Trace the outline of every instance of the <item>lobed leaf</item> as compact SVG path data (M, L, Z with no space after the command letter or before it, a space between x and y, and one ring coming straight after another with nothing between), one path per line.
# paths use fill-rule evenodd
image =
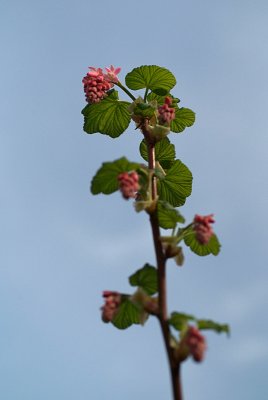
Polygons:
M93 178L91 182L91 193L95 195L101 193L106 194L110 194L118 190L119 185L118 184L118 175L123 172L135 170L139 168L140 164L131 162L124 157L119 159L112 162L104 162Z
M157 277L157 272L156 268L148 264L145 264L144 267L138 270L132 275L129 278L129 282L131 286L137 286L143 289L147 294L151 295L155 294L158 290Z
M226 333L228 336L230 333L230 329L228 324L220 324L211 320L203 320L199 319L201 320L197 320L197 325L200 330L212 330L218 333Z
M192 315L176 312L172 312L169 320L169 324L175 328L176 330L181 331L188 323L188 321L194 321L197 319Z
M173 102L173 106L178 105L176 104L180 102L180 99L174 97L172 94L168 93L164 95L157 95L156 93L152 92L147 96L147 100L148 102L153 101L157 101L157 104L160 106L164 104L167 96L172 98Z
M125 329L129 327L133 324L140 324L140 312L138 308L128 299L125 299L121 304L117 313L114 318L113 317L112 323L116 328L121 329Z
M193 125L195 121L195 114L191 109L185 108L178 108L176 107L175 119L171 122L170 129L172 132L179 133L183 131L186 127L189 127Z
M131 118L129 107L130 103L125 101L118 101L118 91L113 91L110 95L98 103L93 104L89 104L81 111L84 116L84 126L83 128L85 132L90 134L98 132L109 136L113 138L120 136L127 128L130 122Z
M162 96L168 93L176 84L176 80L174 76L168 69L154 65L145 65L140 67L134 68L131 72L127 74L125 80L126 84L129 88L133 90L137 90L145 88L150 90Z
M166 96L173 97L168 93L165 95L159 95L153 92L150 92L147 97L147 101L149 102L153 101L157 101L157 105L160 106L164 104Z
M158 201L157 206L158 219L160 227L166 229L174 229L176 226L178 222L182 223L186 222L185 221L184 217L180 214L178 210L171 206L168 202L164 201Z
M220 244L216 235L214 233L208 243L209 244L201 244L197 241L195 232L191 227L187 232L184 238L184 241L187 246L196 254L200 256L205 256L211 254L215 256L219 254L221 245Z
M180 160L176 160L171 167L167 172L166 176L162 180L158 180L158 187L159 199L166 201L175 207L182 206L185 202L187 197L191 194L192 188L192 175L189 169Z
M202 330L212 330L218 333L225 333L229 335L230 333L230 329L228 324L220 324L211 320L201 319L197 319L192 315L182 313L174 312L173 312L169 320L169 324L179 331L183 330L188 323L190 321L194 321L199 329Z

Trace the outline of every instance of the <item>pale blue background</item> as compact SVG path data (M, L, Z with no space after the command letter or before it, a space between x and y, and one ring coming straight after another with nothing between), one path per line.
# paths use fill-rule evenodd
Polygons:
M86 135L82 130L83 121L80 111L85 105L81 81L89 65L104 67L112 64L122 67L122 77L133 68L142 64L156 64L167 67L177 76L178 84L172 93L182 99L181 105L194 109L198 117L195 126L182 134L169 136L177 148L177 154L194 174L193 194L182 211L189 221L196 212L203 214L214 212L217 220L215 227L223 246L219 257L199 258L186 249L186 265L179 270L171 260L168 267L170 310L180 310L232 324L231 339L211 333L207 335L209 348L205 362L201 366L189 361L183 365L183 385L186 400L264 400L268 398L267 375L268 350L267 293L267 174L268 4L266 0L142 1L25 1L0 0L1 69L0 82L0 151L1 213L0 244L0 398L6 400L171 399L166 357L156 321L150 320L145 328L135 327L127 331L119 331L101 322L99 310L103 288L128 292L127 277L145 262L155 263L146 214L135 215L131 202L124 202L119 195L92 197L89 192L89 182L102 161L116 159L125 154L131 160L140 160L137 149L141 136L132 126L117 142L103 135Z

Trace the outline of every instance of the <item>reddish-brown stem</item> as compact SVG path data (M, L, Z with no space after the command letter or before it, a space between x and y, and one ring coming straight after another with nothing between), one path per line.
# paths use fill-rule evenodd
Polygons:
M182 390L181 378L180 371L180 365L179 363L176 367L172 368L171 367L172 384L173 394L174 400L181 400L183 399Z
M171 376L173 393L173 400L182 400L182 394L180 374L180 365L176 359L173 349L170 344L170 330L168 322L167 300L166 281L166 259L160 238L160 230L158 221L157 210L150 213L150 220L152 231L157 264L158 282L159 315L158 316L167 354L168 358ZM155 143L151 139L147 127L147 122L145 121L142 127L142 131L146 140L148 151L148 166L151 171L155 170ZM157 200L157 184L156 179L153 175L152 188L152 200Z

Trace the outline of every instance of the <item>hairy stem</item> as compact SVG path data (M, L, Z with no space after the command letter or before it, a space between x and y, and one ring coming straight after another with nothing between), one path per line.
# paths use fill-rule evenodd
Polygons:
M159 313L158 317L163 337L168 358L171 376L173 393L173 400L182 400L182 395L180 375L180 366L176 359L172 348L170 344L170 330L168 322L167 300L166 277L166 259L160 238L160 231L157 213L157 209L150 214L150 220L157 263L158 283ZM155 168L155 143L150 138L147 128L148 122L145 121L142 127L142 131L146 140L148 151L148 166L152 172ZM156 177L153 176L152 187L152 200L157 200L157 184Z

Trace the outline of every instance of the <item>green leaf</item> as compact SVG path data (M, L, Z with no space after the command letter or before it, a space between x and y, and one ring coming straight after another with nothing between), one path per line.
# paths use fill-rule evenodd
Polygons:
M91 184L91 193L95 195L101 193L106 194L110 194L118 190L119 185L118 184L118 175L123 172L135 170L139 168L141 164L130 162L124 157L119 159L112 162L104 162L101 167L93 178Z
M132 275L129 278L129 282L131 286L137 286L143 289L147 294L151 295L155 294L158 290L157 277L157 272L156 268L148 264L145 264L144 267L138 270Z
M228 336L230 333L230 329L228 324L220 324L211 320L203 320L199 319L201 320L197 320L197 325L200 330L212 330L218 333L226 333Z
M192 315L182 313L174 312L173 312L169 320L169 324L179 331L183 330L190 320L196 322L198 329L203 330L212 330L218 333L222 333L223 332L227 334L231 333L230 332L230 329L228 324L220 324L211 320L201 319L197 319Z
M137 90L145 88L157 93L161 95L168 93L176 84L176 80L174 76L168 69L154 65L146 65L136 68L134 68L131 72L127 74L125 80L128 87L133 90Z
M128 299L125 299L121 304L117 313L114 318L113 317L112 323L116 328L121 329L125 329L129 327L133 324L140 324L140 312L138 308Z
M98 103L88 105L81 111L84 116L84 131L90 134L98 132L104 134L108 135L113 138L120 136L127 128L130 122L131 118L129 107L130 103L125 101L118 101L118 91L113 91L110 95Z
M193 125L195 121L195 113L191 110L187 108L178 108L176 107L175 119L171 122L171 124L170 128L172 132L176 132L177 133L181 132L187 127L189 127Z
M164 95L157 95L156 93L152 92L147 96L147 101L149 102L153 101L157 101L157 104L160 106L164 104L166 96L172 98L172 106L177 108L177 103L181 102L180 101L180 99L176 98L172 95L169 93L168 93Z
M181 331L188 323L188 321L194 321L196 320L194 316L192 315L182 313L174 312L173 312L169 320L169 324L175 328L176 330Z
M184 217L180 214L178 210L177 210L168 203L164 201L158 201L157 205L158 219L160 227L166 229L174 229L176 226L178 222L182 223L186 222L185 221Z
M173 97L169 94L165 95L157 95L156 93L152 92L148 94L147 99L148 102L155 101L157 101L158 106L163 105L165 101L166 96L168 96Z
M176 160L168 171L164 179L158 181L158 187L159 199L166 201L175 207L182 206L185 202L187 197L191 194L192 186L192 175L190 171L180 160Z
M171 141L167 138L167 137L156 143L155 148L155 157L156 161L160 162L161 166L165 169L169 169L173 163L176 156L175 150L175 146L169 142ZM140 153L143 159L147 161L148 161L148 155L146 142L143 140L140 145Z
M196 254L200 256L205 256L211 254L215 256L219 254L221 245L220 244L216 235L214 233L208 243L209 244L201 244L197 241L196 236L196 234L192 228L191 228L186 231L184 239L185 244L190 247L191 250Z

